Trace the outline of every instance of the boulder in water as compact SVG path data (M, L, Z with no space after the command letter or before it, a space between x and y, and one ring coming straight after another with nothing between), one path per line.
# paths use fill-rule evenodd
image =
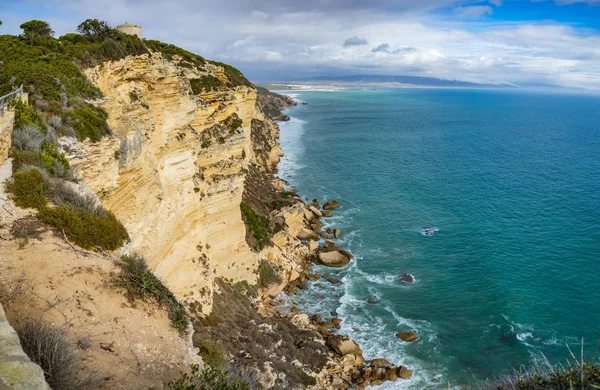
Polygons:
M339 202L335 200L329 200L323 205L323 209L326 210L330 210L339 208L340 206Z
M405 274L399 278L400 283L402 283L411 284L415 282L414 276L410 274L406 273L408 274Z
M396 334L396 337L400 339L405 342L410 342L414 341L418 339L418 337L415 332L409 331L405 331L407 332L400 332Z
M318 257L322 264L332 267L342 267L347 265L350 261L350 257L345 251L337 250L326 252L321 251L318 256Z

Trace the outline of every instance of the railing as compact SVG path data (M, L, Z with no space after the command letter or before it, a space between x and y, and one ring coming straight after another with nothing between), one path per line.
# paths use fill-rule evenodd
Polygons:
M15 89L10 93L1 97L0 98L0 117L4 116L5 107L6 108L10 106L10 102L13 98L17 98L21 96L23 92L23 86L22 84L19 88Z

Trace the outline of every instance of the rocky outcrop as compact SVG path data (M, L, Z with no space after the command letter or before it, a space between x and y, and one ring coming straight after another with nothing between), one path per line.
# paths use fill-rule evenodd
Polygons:
M279 152L268 151L269 137L275 137L275 128L263 124L264 116L256 107L257 92L253 87L241 86L193 94L190 81L208 74L227 81L223 69L208 62L201 68L179 66L178 61L168 61L156 53L106 63L86 71L88 77L107 97L101 105L108 114L108 122L115 136L95 144L76 144L69 148L68 154L77 177L101 197L104 206L112 211L124 223L132 239L127 250L142 252L153 270L179 298L194 303L194 309L202 313L210 313L214 278L223 277L233 281L244 280L254 284L258 260L245 241L246 231L240 211L247 165L252 161L271 166L278 161ZM270 133L268 137L263 137L263 155L257 157L251 143L252 125Z
M282 113L282 110L287 107L297 105L297 102L288 96L275 94L264 88L258 87L258 100L259 106L264 113L272 119L275 120L289 121L290 117Z
M41 390L50 389L45 380L43 370L36 364L32 363L28 356L22 350L18 335L9 323L4 312L2 305L0 305L0 389L31 390Z
M14 112L8 110L4 112L4 116L0 117L0 164L4 163L7 160L10 148L11 148L11 139L13 127L14 119Z
M410 274L405 274L399 278L399 282L402 283L407 284L411 284L415 282L414 276Z

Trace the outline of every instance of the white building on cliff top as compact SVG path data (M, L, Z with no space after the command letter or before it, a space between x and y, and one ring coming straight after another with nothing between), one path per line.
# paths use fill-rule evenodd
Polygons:
M131 35L135 35L142 39L142 27L138 25L129 23L130 22L126 22L125 24L120 25L116 27L116 31L117 30L123 33Z

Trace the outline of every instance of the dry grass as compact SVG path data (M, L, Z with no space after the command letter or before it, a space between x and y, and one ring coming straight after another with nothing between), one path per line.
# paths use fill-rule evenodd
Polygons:
M194 344L198 347L204 339L222 345L227 359L234 365L252 371L264 371L264 363L269 362L275 371L285 373L285 378L279 379L277 385L286 388L304 387L314 382L314 378L305 374L304 370L291 363L296 360L308 371L318 371L327 363L327 348L314 340L316 333L301 329L284 319L262 317L256 312L247 296L220 279L218 283L220 293L214 296L212 315L195 322Z
M53 390L83 390L98 387L100 381L95 374L82 375L82 366L73 346L69 342L62 329L39 321L28 321L17 329L22 348L32 361L38 364L43 369L46 380Z
M584 348L584 343L582 339L579 357L576 357L568 345L567 347L570 357L566 365L561 365L553 366L542 354L542 363L529 367L523 367L514 370L509 374L477 384L472 388L478 390L585 390L600 389L600 366L598 361L598 347L600 343L600 337L598 342L590 359L586 360Z

